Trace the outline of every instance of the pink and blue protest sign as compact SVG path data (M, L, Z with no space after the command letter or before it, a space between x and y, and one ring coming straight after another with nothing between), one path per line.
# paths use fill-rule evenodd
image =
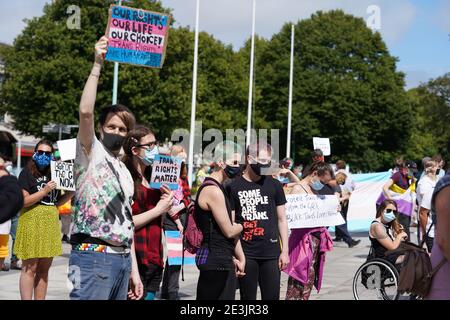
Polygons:
M168 39L168 33L170 25L170 15L121 6L111 5L109 12L109 19L106 34L109 39L108 50L106 56L106 60L111 61L157 68L161 68L164 62L165 55Z

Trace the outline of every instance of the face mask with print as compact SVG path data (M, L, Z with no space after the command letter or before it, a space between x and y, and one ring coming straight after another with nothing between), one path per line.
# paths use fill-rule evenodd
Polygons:
M388 223L392 222L396 218L394 213L391 209L387 209L383 214L383 220L384 220Z
M151 166L153 163L156 156L157 155L159 154L159 150L157 146L156 145L153 149L149 150L145 149L144 153L144 157L139 157L142 161L145 166Z
M126 137L117 134L113 134L107 133L103 131L103 137L102 142L105 148L109 150L111 152L116 152L120 150L123 144Z
M54 158L50 155L43 154L39 155L40 154L36 153L33 156L33 160L34 160L39 170L43 170L50 166L50 164L53 159Z
M324 185L320 180L316 180L312 182L311 187L313 189L316 191L319 191L323 189Z

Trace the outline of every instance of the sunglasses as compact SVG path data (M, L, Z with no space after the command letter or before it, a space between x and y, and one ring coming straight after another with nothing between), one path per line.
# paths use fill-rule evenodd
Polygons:
M396 216L398 212L397 210L388 209L387 208L386 213L394 213Z
M146 144L140 144L136 145L137 148L141 148L149 150L152 150L158 143L158 141L153 141L151 142L150 142Z
M52 154L52 152L50 151L37 150L36 153L39 155L44 155L44 154L48 156L51 156Z

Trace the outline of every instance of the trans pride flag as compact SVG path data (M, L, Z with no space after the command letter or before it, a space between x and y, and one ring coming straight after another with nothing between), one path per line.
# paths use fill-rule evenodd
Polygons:
M382 191L383 187L392 175L392 170L384 172L361 174L353 174L352 178L355 183L356 189L352 194L349 203L349 208L347 216L347 222L348 230L352 232L367 232L370 228L371 222L375 219L376 213L376 206L384 200L384 195ZM411 216L413 212L415 197L415 189L413 184L407 191L394 185L390 191L390 195L398 204L399 211L407 215ZM333 231L334 227L329 230Z
M183 250L182 241L182 237L179 231L165 231L167 250L168 261L169 265L182 265L182 258ZM191 254L185 250L184 257L184 265L195 265L195 254Z

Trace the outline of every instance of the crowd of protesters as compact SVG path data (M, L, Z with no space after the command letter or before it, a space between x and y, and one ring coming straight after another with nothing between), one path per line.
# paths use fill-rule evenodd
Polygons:
M280 300L281 272L288 274L286 300L308 300L314 287L321 289L326 253L332 250L335 242L344 241L351 249L361 241L353 239L345 223L336 227L334 240L326 226L289 230L286 214L286 195L336 196L341 214L346 222L350 199L356 187L345 161L341 160L333 166L327 163L321 149L313 150L311 163L306 166L294 166L294 160L287 158L278 163L274 162L272 146L264 142L251 143L245 150L229 140L218 144L214 150L212 164L202 166L198 172L196 198L194 202L187 179L186 150L177 145L166 151L159 149L155 130L137 123L130 109L122 105L111 105L100 110L98 123L93 122L97 88L109 39L102 37L95 46L95 59L81 98L79 110L79 128L74 172L76 191L62 194L50 177L50 164L54 157L53 143L44 139L36 145L33 158L17 179L10 175L6 159L0 158L0 269L5 269L4 260L9 255L8 242L12 219L18 218L12 263L21 270L19 287L22 299L45 299L48 285L48 274L54 257L62 254L61 230L57 208L70 201L72 209L70 237L71 249L69 267L81 271L75 275L68 273L73 285L70 298L74 300L113 300L138 299L153 300L160 289L162 299L179 300L179 279L181 266L172 266L164 257L164 231L175 231L184 234L188 214L192 213L202 237L195 259L199 272L197 300L234 299L238 287L242 300L256 300L259 286L262 300ZM415 216L405 210L393 197L394 193L403 194L409 190L417 195L417 225L430 253L433 267L446 257L447 261L435 274L429 298L450 299L450 176L445 174L442 156L423 158L423 173L419 174L416 163L398 158L392 175L381 191L384 198L380 203L368 234L374 255L380 257L410 238L410 228ZM164 153L182 160L177 191L163 185L160 189L152 189L149 183L155 156ZM394 255L386 258L398 266L402 261L402 256ZM19 258L22 262L21 268L16 265Z

